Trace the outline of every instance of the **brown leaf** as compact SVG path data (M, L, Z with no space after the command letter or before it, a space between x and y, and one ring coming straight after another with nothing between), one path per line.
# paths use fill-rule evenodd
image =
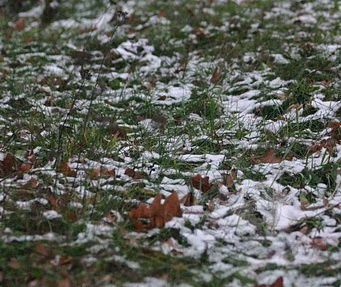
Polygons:
M107 167L103 166L101 166L100 170L101 174L105 177L108 177L115 176L116 173L115 169L108 169Z
M195 205L196 201L196 197L195 199L193 192L190 192L184 196L180 201L180 203L184 204L186 206L191 206Z
M64 277L64 278L57 282L57 287L71 287L71 281L69 277Z
M196 35L198 37L200 37L205 36L205 32L202 28L198 27L197 28L193 28L192 31L192 33Z
M328 128L333 128L331 129L340 128L341 126L341 122L329 122L327 125Z
M256 158L252 159L253 163L257 164L262 163L278 163L282 162L282 157L280 156L276 156L275 154L275 150L273 149L269 149L263 156Z
M312 238L312 243L311 241L310 245L319 249L323 251L327 250L327 244L323 238L319 236Z
M165 222L171 221L170 220L174 217L182 217L182 212L180 206L180 202L178 196L178 195L174 190L173 192L170 196L165 199L164 206L164 212Z
M205 176L207 177L204 178L200 176L202 175L199 174L195 175L191 178L191 182L193 187L200 190L205 193L209 191L212 187L209 183L209 177Z
M68 162L61 162L58 167L58 171L62 172L65 176L71 177L75 177L76 175L76 171L71 169L69 166Z
M174 216L177 217L182 217L182 212L180 208L180 202L177 193L173 192L170 196L166 198L165 202L162 204L161 202L162 198L162 194L157 194L149 207L148 208L146 204L142 203L136 208L132 208L128 214L129 219L132 221L138 231L143 231L147 229L158 228L163 227L166 222L171 220Z
M25 21L25 19L21 18L19 18L15 23L15 25L14 30L19 31L20 31L24 30L26 26Z
M210 80L210 82L214 84L215 85L217 85L220 79L220 74L217 67L216 69L215 67L215 69Z
M150 206L150 221L149 226L150 228L157 227L161 227L163 226L165 222L164 217L164 207L161 203L162 196L161 194L157 194L154 199Z
M52 256L52 254L51 250L48 249L45 244L41 243L37 243L35 246L35 252L41 256L47 258Z
M270 284L256 284L255 287L283 287L283 277L281 277L283 276L279 277L276 279L274 283Z
M237 177L237 174L235 169L231 169L229 173L230 174L223 174L224 183L228 188L229 186L229 188L234 186L234 182Z
M163 101L166 100L166 95L160 95L157 100L159 101Z
M31 176L31 177L24 185L23 183L23 187L30 189L32 188L36 188L38 184L38 182L35 176Z
M101 169L99 168L95 168L93 169L89 171L88 170L88 175L90 179L94 179L99 177L101 172Z
M19 168L20 171L25 172L31 169L32 165L32 163L22 163Z
M134 179L147 179L149 178L148 174L147 174L144 172L134 171L133 169L129 168L128 168L125 170L125 174L133 178Z
M4 161L0 161L0 176L2 177L6 177L10 175L15 172L15 158L12 154L8 152L5 156L3 160Z
M52 210L57 210L58 206L57 200L54 194L53 193L49 193L46 197L46 198L49 202L52 208Z

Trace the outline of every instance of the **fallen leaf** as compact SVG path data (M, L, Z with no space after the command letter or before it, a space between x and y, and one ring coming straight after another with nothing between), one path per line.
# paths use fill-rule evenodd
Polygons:
M22 163L19 168L20 171L25 172L31 169L32 167L32 163Z
M196 35L198 37L200 37L205 36L205 32L202 28L198 27L199 28L194 28L192 29L192 33Z
M234 185L234 181L236 180L237 176L236 170L235 169L231 169L229 173L230 174L221 174L223 175L224 183L228 188L233 187Z
M159 101L163 101L166 100L166 95L160 95L157 100Z
M182 212L180 206L180 202L177 193L173 191L173 192L170 196L165 199L164 206L164 210L165 222L171 221L170 220L174 217L182 217Z
M69 278L68 277L64 277L64 278L57 282L57 287L69 287L71 286L71 282Z
M319 249L323 251L327 250L327 244L323 238L319 236L312 238L312 240L310 244L310 245Z
M163 226L165 222L164 213L164 207L161 203L162 196L161 194L157 194L154 199L149 208L150 212L150 222L149 224L150 228L157 227L161 227Z
M220 79L220 74L218 70L218 68L214 68L216 69L214 70L211 78L210 81L212 83L215 85L217 85Z
M15 23L15 25L14 30L19 31L20 31L24 30L26 26L25 21L25 19L21 18L19 18Z
M180 201L181 204L184 204L184 206L191 206L195 205L197 200L196 199L194 196L193 192L190 192L184 196Z
M276 156L275 154L275 150L273 149L269 149L263 156L256 158L252 159L253 163L257 164L262 163L278 163L282 162L282 157L280 156Z
M66 176L71 177L75 177L76 175L76 171L70 168L68 162L61 162L58 167L58 171L59 171L65 175Z
M283 287L283 277L281 277L283 276L279 277L276 279L274 283L270 284L256 284L255 287Z
M207 176L203 178L200 174L198 174L193 176L192 175L191 182L193 187L206 193L207 192L213 187L209 184L209 177Z
M15 172L15 167L16 161L15 163L15 158L11 153L7 152L3 160L1 161L0 162L0 176L2 177L6 177L10 175Z
M136 208L132 208L128 214L129 219L132 221L136 229L140 231L143 231L147 229L158 228L163 227L165 223L169 221L174 217L182 217L182 212L180 206L180 202L177 193L173 192L170 196L166 198L163 204L161 202L162 198L162 194L157 194L149 207L146 204L142 203Z
M129 168L128 168L125 170L125 174L133 178L134 179L147 179L149 178L148 174L147 174L144 172L134 171L133 169Z
M53 193L49 193L46 197L46 198L49 202L52 208L52 210L57 210L58 206L57 200L54 194Z
M341 122L329 122L327 125L328 128L332 128L332 129L336 128L340 128L341 126Z

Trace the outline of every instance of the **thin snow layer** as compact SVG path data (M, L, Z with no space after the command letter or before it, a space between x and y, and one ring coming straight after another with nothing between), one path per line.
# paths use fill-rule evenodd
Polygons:
M178 124L179 131L167 133L167 123L162 134L163 125L148 116L141 115L136 125L128 124L118 117L118 122L128 129L127 136L136 135L134 140L119 138L118 133L102 140L113 145L116 154L93 161L76 155L68 161L69 168L78 172L62 175L54 169L54 161L48 162L44 167L32 169L32 173L53 178L55 184L50 188L56 197L67 194L71 189L82 201L69 203L69 208L84 209L83 202L97 197L92 190L110 193L112 197L122 200L126 191L141 186L151 197L145 202L152 203L154 194L159 192L166 197L176 190L181 200L191 192L195 199L191 206L181 205L183 213L181 218L175 217L164 225L166 229L178 231L178 237L187 244L182 244L172 237L165 242L158 242L152 247L168 254L181 254L195 258L208 257L207 270L226 277L237 272L256 278L259 284L272 284L280 275L285 277L285 286L328 286L335 283L335 277L307 276L296 270L301 266L310 263L324 263L327 259L340 260L341 253L338 249L341 235L339 223L328 214L340 214L341 190L341 173L337 171L335 190L326 197L326 183L318 183L312 187L306 183L322 169L341 161L341 145L336 143L330 152L329 143L331 129L326 126L328 122L339 122L337 114L341 106L340 101L327 100L324 94L324 84L318 82L309 105L317 112L305 116L300 104L291 104L285 114L272 119L262 118L258 112L265 106L280 107L286 99L289 84L294 84L275 75L266 65L259 70L241 69L239 65L254 65L259 57L259 52L246 52L241 58L242 64L235 62L226 64L230 73L219 85L213 85L205 92L208 99L220 99L216 118L210 122L199 112L192 112ZM137 69L133 72L109 67L103 78L109 81L120 79L119 88L98 91L91 104L105 106L115 116L128 107L132 112L141 107L138 102L147 101L162 111L188 103L199 89L193 84L196 72L208 82L216 62L207 62L204 57L190 54L184 75L178 72L179 56L157 56L155 47L146 39L130 40L131 35L109 51L117 57L112 64L128 62ZM272 4L272 10L264 13L265 21L282 17L303 30L292 36L298 41L317 25L323 15L315 10L319 2L333 10L335 1L300 1L301 11L293 12L292 1L280 1ZM124 221L126 216L112 209L109 215L98 222L85 222L85 228L70 245L96 243L89 248L90 256L83 260L89 263L97 261L93 255L108 248L116 223ZM283 154L280 162L255 163L253 157L247 170L250 175L236 167L237 178L233 180L233 186L228 186L225 179L235 162L240 165L241 154L272 144L289 154L297 140L309 149L304 156ZM103 45L110 43L110 37L104 32L109 31L115 10L110 9L93 19L66 19L51 23L51 29L86 29L100 31L97 40ZM288 128L289 123L299 125L322 119L326 127L320 138L310 129L303 130L308 136L304 142L292 131L280 142L273 143L264 134L277 134ZM68 66L69 56L49 55L50 62L42 68L48 77L66 79L69 73L75 70L74 64ZM8 227L1 234L1 240L5 242L48 240L62 242L64 238L54 233L16 236ZM20 188L39 178L25 173L21 177L1 179L0 204L7 199L6 188L17 183ZM300 59L299 52L292 47L284 47L285 53L268 53L269 59L281 67ZM69 111L59 107L48 107L45 99L32 103L45 117L56 116L62 125ZM197 189L190 184L190 178L196 173L208 178L218 196L208 199L210 195ZM171 23L167 16L151 15L135 30L142 30L149 27L168 27ZM314 47L336 65L341 46L335 42ZM37 204L45 207L50 204L44 197L25 201L16 199L14 205L18 210L29 211ZM125 287L144 286L168 286L165 280L147 277L140 283L124 283ZM125 1L119 4L128 13L139 13L138 7L146 5L147 1ZM46 57L46 52L34 52L18 54L17 60L28 65L33 59ZM39 90L58 100L65 100L66 95L41 84ZM126 236L134 241L156 235L161 231L156 229L143 234L130 233ZM44 220L54 222L63 216L55 210L47 210L42 213ZM202 147L195 141L215 144L221 149L217 152L200 152ZM107 259L123 263L134 269L143 267L119 255ZM166 159L191 168L183 171L179 168L163 168L162 163ZM35 17L43 11L40 5L30 11L18 14L21 18ZM79 113L87 114L88 99L79 100L75 103ZM5 94L0 100L2 107L8 108L14 95ZM180 30L195 42L193 27L186 25ZM29 142L32 136L31 131L23 130L17 135ZM135 78L146 78L142 86L128 86ZM77 40L64 45L71 50L78 50ZM205 130L211 124L218 127L214 136ZM0 205L0 216L6 216L12 212ZM263 24L253 23L254 32L261 33ZM195 137L191 138L183 131L188 128L195 130ZM198 277L209 281L209 274L200 271ZM227 16L225 30L235 28ZM248 5L248 0L234 0L235 5ZM210 7L201 11L209 15L216 13ZM308 193L313 196L313 203L303 200ZM210 33L209 25L202 23L204 33ZM6 153L0 151L0 163L5 160ZM278 181L283 175L291 179L283 183ZM59 132L61 125L53 126L54 135ZM235 280L228 286L241 286L240 281ZM158 81L164 76L172 78L169 82ZM148 148L139 143L144 141L151 141ZM301 186L293 181L303 177ZM17 99L25 100L25 95L15 95ZM133 170L133 177L127 174L128 167ZM96 169L93 176L90 181L87 175ZM91 214L97 206L88 205ZM276 266L275 270L266 270L266 266ZM39 155L42 149L36 148L33 153ZM339 11L333 11L334 17L341 16ZM220 0L216 3L228 4L228 0ZM106 174L106 170L115 170L115 174ZM101 58L103 52L97 51L96 57ZM174 115L169 115L170 121L177 120ZM138 199L126 200L138 204ZM39 136L43 137L47 131L41 131ZM81 90L93 90L86 86ZM242 268L233 262L241 262ZM232 156L230 150L237 150Z

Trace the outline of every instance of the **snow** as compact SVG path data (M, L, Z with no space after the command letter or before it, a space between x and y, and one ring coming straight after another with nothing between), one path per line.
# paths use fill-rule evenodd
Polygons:
M100 134L98 141L108 144L105 151L96 148L95 152L108 154L93 159L83 158L83 151L69 159L69 167L78 171L76 177L66 176L54 168L55 159L45 160L48 145L33 146L35 155L43 165L22 174L1 178L0 205L0 217L12 214L3 202L8 200L7 189L16 184L24 194L33 192L24 186L33 178L43 185L50 180L52 188L39 190L41 198L23 200L19 197L10 204L20 211L31 211L36 204L43 208L40 215L46 220L54 221L64 217L59 210L49 210L51 201L46 199L46 192L58 196L72 194L68 207L96 212L95 199L104 193L111 199L121 200L129 206L143 200L150 204L158 191L165 197L175 190L181 199L191 192L195 199L193 207L181 203L182 217L173 219L165 224L165 229L175 229L186 244L181 244L173 236L171 241L153 243L152 248L171 255L173 250L196 259L203 255L208 255L207 270L226 276L236 273L249 275L260 284L271 284L280 276L284 276L284 286L318 286L335 284L335 277L307 276L298 270L303 264L328 262L326 258L337 261L340 257L340 251L321 250L312 244L315 237L319 237L334 249L338 247L341 235L339 222L331 216L340 214L341 190L341 173L337 171L335 185L330 183L332 176L322 179L327 166L340 163L341 147L337 142L330 152L326 145L314 153L310 148L331 137L332 129L327 127L328 122L338 122L341 102L332 99L339 83L328 83L328 77L338 69L338 54L341 48L340 37L329 34L317 45L313 44L323 58L331 63L325 70L325 79L315 81L308 106L318 110L303 117L305 107L295 103L277 117L270 120L260 117L257 111L268 104L279 108L291 95L287 88L296 82L283 79L268 66L274 64L283 69L294 60L303 61L304 44L312 37L310 29L318 29L318 23L326 32L340 16L340 11L332 11L336 1L281 1L271 3L271 8L264 12L264 23L252 19L252 14L260 11L248 11L250 19L226 16L217 30L233 33L245 23L245 44L253 32L262 35L274 19L283 19L294 27L280 51L263 51L263 45L252 51L235 51L241 54L236 58L208 60L203 54L189 53L186 57L186 71L179 71L179 64L182 54L164 55L146 38L135 39L135 33L153 27L167 32L172 23L166 15L141 15L139 11L149 1L124 1L121 8L141 20L141 24L122 37L115 38L115 46L111 46L111 52L119 58L106 68L101 77L110 83L114 79L120 79L119 89L114 90L105 84L92 103L104 108L99 112L114 119L128 130L127 140ZM10 110L13 99L25 99L35 107L29 111L45 119L37 125L40 137L44 138L57 132L68 110L65 98L71 99L70 94L58 91L54 85L38 84L38 92L43 94L43 98L31 100L26 93L15 95L5 92L0 101L3 108ZM40 81L45 74L54 78L66 78L78 69L69 56L63 55L64 49L77 51L84 39L71 37L60 49L60 55L52 55L40 50L22 53L17 52L16 60L22 65L15 72L35 77L26 81ZM70 245L90 244L89 253L103 252L108 248L118 224L126 221L128 216L114 207L109 207L110 215L101 213L99 221L84 220L85 228ZM90 35L102 45L110 43L111 21L116 9L111 8L93 18L59 20L51 24L51 29L60 30L87 29L93 30ZM212 121L198 107L179 116L177 112L195 98L199 92L223 106ZM9 128L5 127L7 119L3 116L0 121L3 134L16 140L24 140L15 157L31 144L35 131L20 127L22 119ZM63 237L55 234L15 236L11 229L7 228L0 235L3 242L51 240L63 241ZM279 163L253 163L254 152L260 147L265 149L272 147L288 156ZM93 77L84 87L84 99L77 99L75 113L71 120L83 122L75 116L88 114L88 94L97 76ZM313 126L301 131L307 135L304 139L288 129L290 123L308 123L315 119L326 126L317 132ZM197 173L208 177L213 190L205 193L191 186L191 176ZM115 169L115 176L88 180L87 169L98 168L102 166ZM172 108L167 120L174 125L169 130L167 124L163 130L150 114L154 107L166 113ZM209 83L213 68L218 65L225 65L227 72L220 87ZM159 236L163 228L139 234L125 230L126 236L133 242ZM123 283L123 286L168 286L166 280L146 276L140 283ZM178 28L186 37L186 45L195 47L199 41L191 26L187 24ZM238 176L232 188L222 182L223 174L227 174L232 166L236 167ZM135 269L144 267L123 256L115 255L107 258ZM40 4L29 11L19 13L19 17L35 18L43 12ZM146 179L135 179L124 173L127 167L147 173ZM214 6L217 2L225 5L230 1L218 0L200 10L208 16L217 13ZM309 150L303 157L294 153L292 144L298 141ZM213 151L194 142L204 139L217 145ZM308 193L313 197L312 203L303 205L299 195ZM42 58L46 58L41 74L31 69ZM207 21L201 21L206 34L211 35L214 27ZM198 277L210 282L212 274L201 271ZM126 109L131 111L131 119L120 118L120 113ZM270 57L269 62L256 67L260 56ZM0 173L2 173L6 152L0 151ZM48 108L43 104L52 95L56 105ZM274 29L271 39L278 42L283 35ZM183 47L183 40L171 39L168 44ZM230 264L229 258L236 258L250 265ZM79 127L75 125L64 144L68 144ZM98 62L103 56L103 50L91 52ZM100 66L97 62L88 64L95 75ZM90 264L97 260L91 254L81 260ZM235 0L234 3L246 9L249 1ZM293 177L284 183L278 183L284 173ZM304 72L322 76L318 67ZM124 198L132 190L142 198ZM1 59L7 66L12 59L4 53ZM228 286L241 286L240 279L234 279ZM213 135L208 127L212 122L218 127ZM277 264L276 270L265 270L269 264ZM326 98L326 87L336 89ZM201 87L193 83L198 79L206 82ZM96 136L97 122L91 122L93 131ZM145 105L149 108L145 115L139 112ZM169 169L166 163L170 158L175 164ZM128 68L117 68L124 62L128 62ZM131 28L129 23L123 26L121 32ZM135 64L133 73L127 69ZM149 141L148 145L142 146L142 141ZM299 223L303 226L291 231ZM319 4L323 4L327 9L320 9ZM220 196L210 197L215 191ZM20 128L20 138L15 138ZM69 83L74 86L77 78ZM303 229L309 225L309 233ZM321 227L315 224L320 219ZM313 184L313 180L324 180Z

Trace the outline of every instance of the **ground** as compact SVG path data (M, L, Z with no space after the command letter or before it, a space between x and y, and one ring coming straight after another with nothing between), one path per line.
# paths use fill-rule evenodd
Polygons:
M0 79L0 285L9 286L289 286L341 286L341 188L340 74L341 69L340 4L337 0L309 1L224 0L126 1L17 1L10 4L1 2Z

